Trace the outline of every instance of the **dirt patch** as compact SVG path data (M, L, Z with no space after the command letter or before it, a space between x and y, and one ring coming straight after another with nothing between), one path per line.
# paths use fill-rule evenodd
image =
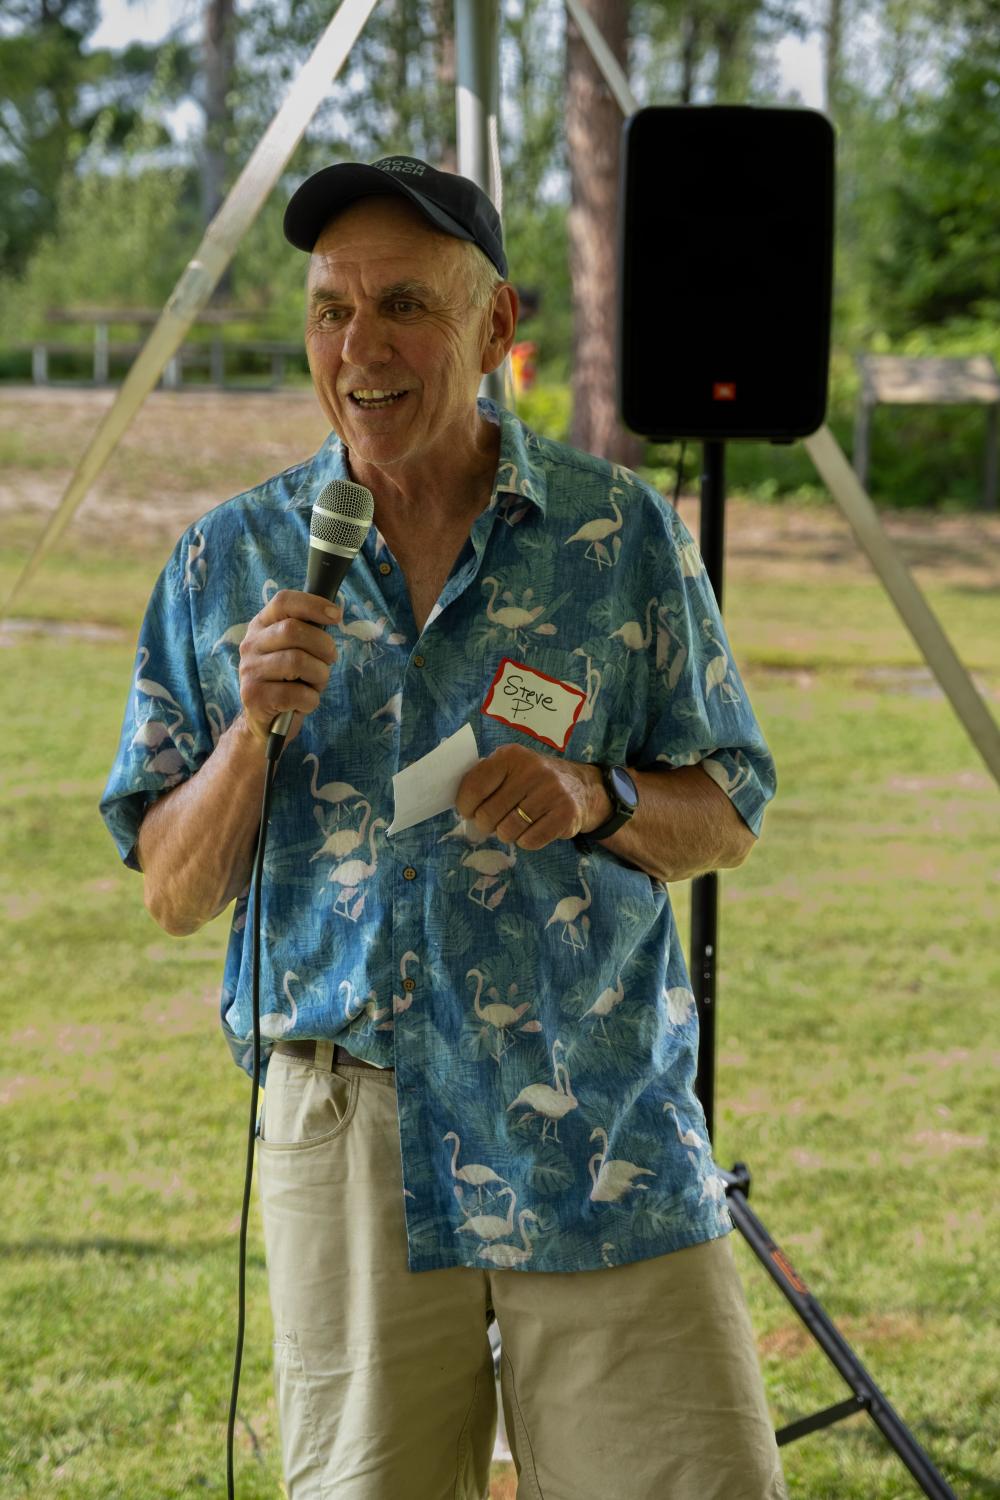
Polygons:
M921 1342L927 1335L927 1331L916 1318L886 1314L863 1319L842 1318L837 1320L838 1329L851 1345L860 1347L889 1343L896 1345ZM815 1341L803 1324L786 1324L758 1337L758 1348L762 1356L771 1356L784 1360L797 1357L817 1348Z
M142 407L71 523L73 535L104 544L112 532L123 547L164 551L189 524L217 504L313 454L330 431L310 389L275 393L153 392ZM74 470L113 401L117 392L9 387L0 392L0 427L17 436L9 446L0 491L0 515L44 516L54 510Z
M927 1155L936 1156L948 1155L957 1150L972 1149L980 1149L988 1145L987 1137L979 1135L965 1135L950 1131L923 1130L907 1137L908 1141L923 1148Z
M964 770L958 772L929 776L890 776L884 784L887 790L921 794L930 790L941 790L957 788L974 792L993 790L994 782L987 772Z
M22 1099L27 1095L50 1092L50 1085L43 1078L27 1075L17 1075L0 1081L0 1107L6 1106Z
M205 1033L206 1011L217 1011L219 1000L218 988L210 990L197 993L188 991L152 1000L144 1007L139 1017L143 1031L153 1031L172 1036Z
M46 898L43 894L30 892L19 894L7 895L0 898L0 906L6 919L13 922L26 920L33 916L44 904Z
M72 523L72 534L105 544L110 528L122 544L162 552L194 520L218 503L314 453L329 429L310 388L274 392L152 392ZM0 430L6 429L4 476L0 488L0 514L43 517L54 509L75 466L114 399L115 391L24 387L0 390ZM757 505L733 496L726 504L727 575L755 581L872 576L850 528L836 506ZM980 590L1000 587L1000 515L883 512L882 523L919 579ZM697 537L700 501L692 494L680 497L679 514Z
M89 1182L92 1186L104 1189L109 1196L120 1198L133 1198L137 1192L153 1193L165 1202L174 1202L192 1204L197 1201L197 1193L187 1185L175 1169L166 1181L158 1173L134 1169L125 1172L104 1170L90 1174Z
M726 567L734 577L809 582L837 575L875 577L855 538L852 529L834 501L823 508L782 503L768 506L750 503L737 497L726 502ZM881 524L918 580L985 591L1000 588L1000 515L980 513L943 515L929 510L880 511ZM700 505L697 496L681 497L679 511L692 533L698 535Z
M36 619L8 618L0 621L0 648L21 645L25 637L40 634L99 642L128 640L131 634L123 628L85 621L74 622Z

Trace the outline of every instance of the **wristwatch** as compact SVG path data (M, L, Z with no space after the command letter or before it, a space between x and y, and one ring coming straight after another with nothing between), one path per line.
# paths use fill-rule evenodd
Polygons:
M609 818L597 827L579 835L577 841L581 845L587 847L610 836L632 818L638 804L638 793L634 781L624 766L603 764L600 768L604 785L612 804L612 812Z

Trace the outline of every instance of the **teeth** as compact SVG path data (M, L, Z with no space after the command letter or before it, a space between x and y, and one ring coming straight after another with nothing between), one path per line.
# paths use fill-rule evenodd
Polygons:
M403 392L397 391L369 390L356 390L351 393L356 399L365 400L378 400L385 399L403 394Z

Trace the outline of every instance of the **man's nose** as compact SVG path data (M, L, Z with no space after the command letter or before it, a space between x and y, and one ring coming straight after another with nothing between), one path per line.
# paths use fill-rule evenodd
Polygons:
M342 358L348 363L361 367L388 362L392 356L392 349L383 320L377 313L355 310L347 327L342 348Z

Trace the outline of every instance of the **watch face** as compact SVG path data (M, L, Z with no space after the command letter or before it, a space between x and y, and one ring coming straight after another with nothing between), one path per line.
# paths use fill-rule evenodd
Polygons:
M620 767L614 766L608 768L608 774L618 798L623 805L634 810L638 801L638 794L632 778Z

